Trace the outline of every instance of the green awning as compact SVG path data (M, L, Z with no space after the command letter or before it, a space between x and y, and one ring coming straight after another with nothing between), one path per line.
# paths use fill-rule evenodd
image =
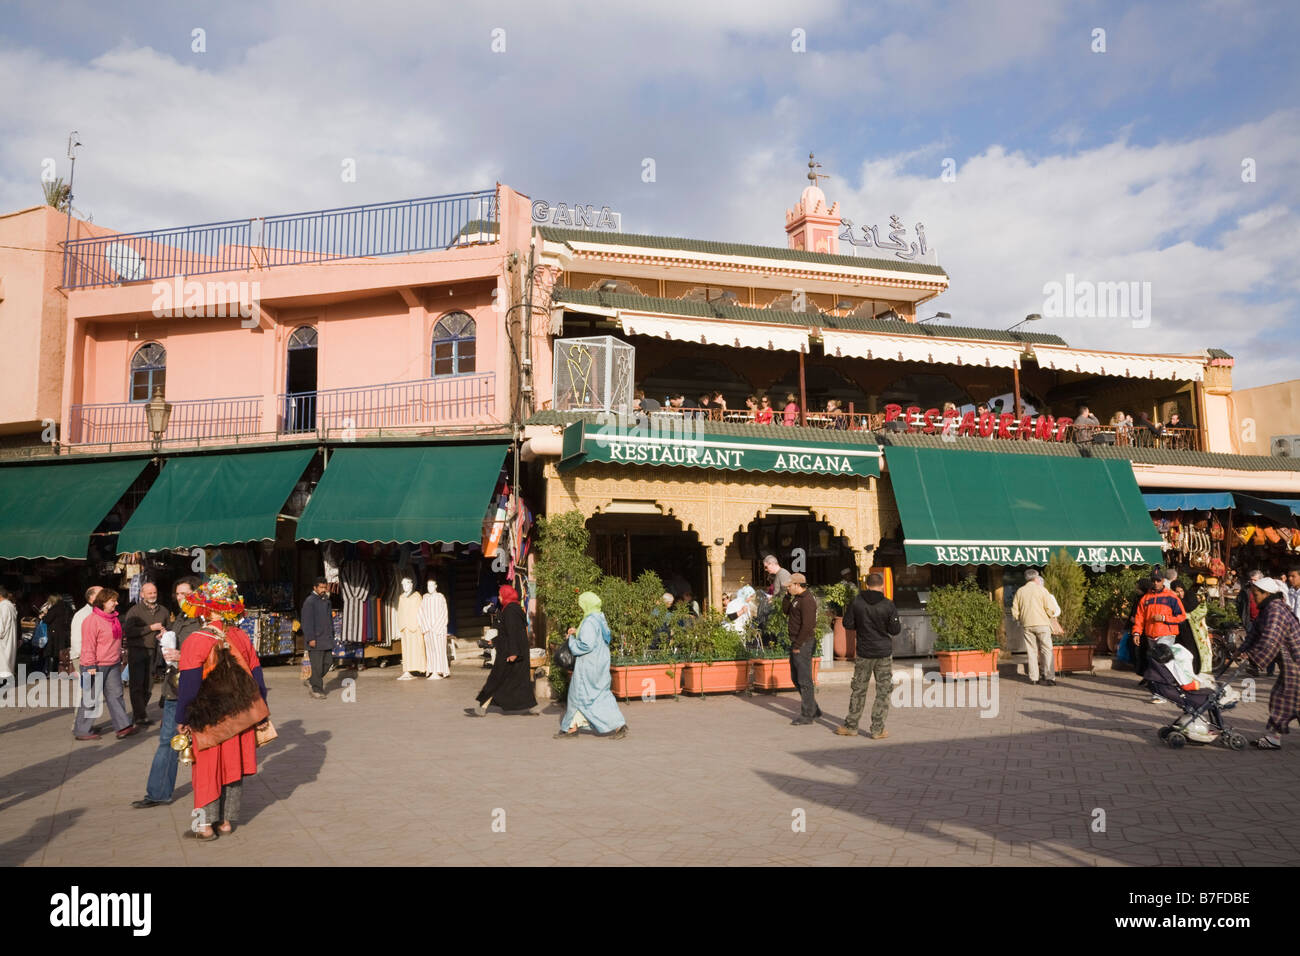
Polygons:
M561 471L585 462L609 462L619 464L669 466L726 470L875 477L880 474L881 447L861 440L860 433L826 430L824 439L792 438L782 426L750 426L745 434L708 432L706 424L687 419L660 421L653 419L638 425L628 420L615 420L611 423L574 422L564 430Z
M425 445L417 447L366 447L335 450L298 524L298 540L389 543L468 543L482 540L485 518L508 448L499 442L471 445Z
M10 466L0 467L0 558L62 558L86 560L90 535L143 470L148 460L136 458L127 460Z
M172 458L167 460L154 484L119 535L118 553L210 546L275 539L277 517L316 451L310 447L291 450Z
M904 548L908 564L971 564L1044 565L1055 550L1065 547L1077 563L1101 566L1162 563L1162 542L1155 530L1129 462L1122 460L1060 457L891 446L884 452L904 533Z

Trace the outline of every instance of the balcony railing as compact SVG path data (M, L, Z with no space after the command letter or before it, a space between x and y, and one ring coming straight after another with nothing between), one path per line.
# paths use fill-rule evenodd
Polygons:
M450 423L493 415L495 408L495 372L359 387L284 394L279 396L280 415L279 430L281 434L301 434L311 432L334 434Z
M1122 447L1157 448L1198 451L1203 450L1201 433L1197 428L1165 427L1155 431L1141 427L1104 425L1079 427L1071 424L1063 430L1054 426L1051 440ZM856 412L851 402L848 411L809 411L806 415L806 426L843 431L909 431L905 415L887 422L885 414ZM652 413L651 419L691 418L699 420L754 424L758 426L784 424L784 409L770 409L770 421L760 421L759 416L763 413L745 410L684 408L680 410L666 409ZM1001 436L996 426L989 439L1020 439L1018 422L1013 421L1008 424L1008 436ZM917 433L923 429L923 416L914 414L910 430ZM932 434L941 434L941 421L935 420ZM1024 440L1041 440L1035 436ZM796 416L794 424L801 424Z
M67 289L89 288L179 276L192 276L348 258L399 255L446 248L473 236L497 235L497 199L495 189L391 202L78 239L67 243L63 287Z
M171 402L172 410L167 429L163 436L164 441L191 439L236 438L257 434L261 427L263 398L245 397ZM151 439L146 417L146 406L144 402L128 403L72 405L67 430L67 441L71 444L123 444L148 443Z

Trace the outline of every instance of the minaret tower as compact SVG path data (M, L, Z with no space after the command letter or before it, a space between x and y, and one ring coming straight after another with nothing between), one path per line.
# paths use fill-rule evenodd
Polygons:
M798 202L785 214L789 248L821 253L838 254L838 235L840 227L840 214L838 202L828 208L825 196L818 184L819 179L830 177L817 171L821 166L810 152L807 177L811 184L804 189Z

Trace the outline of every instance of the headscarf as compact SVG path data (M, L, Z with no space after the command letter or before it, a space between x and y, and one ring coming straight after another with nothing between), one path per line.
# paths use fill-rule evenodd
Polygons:
M499 589L499 598L502 609L511 603L518 603L520 599L517 591L512 585L502 585Z
M578 598L578 604L586 616L600 611L602 607L602 602L600 597L593 592L589 591L580 594Z

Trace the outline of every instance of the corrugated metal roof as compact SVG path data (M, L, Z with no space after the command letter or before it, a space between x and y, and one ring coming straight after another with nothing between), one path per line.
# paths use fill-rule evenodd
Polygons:
M544 239L563 243L580 242L648 248L667 251L692 252L714 255L757 258L912 273L947 278L947 273L940 266L894 259L883 259L809 252L804 250L674 237L669 237L547 226L538 228Z
M556 286L551 301L556 305L589 305L615 309L701 318L765 323L914 336L922 338L963 339L1019 343L1067 345L1059 336L1041 333L1008 332L1001 330L886 321L852 316L837 316L816 312L791 312L621 293L603 293L596 290L580 290Z

